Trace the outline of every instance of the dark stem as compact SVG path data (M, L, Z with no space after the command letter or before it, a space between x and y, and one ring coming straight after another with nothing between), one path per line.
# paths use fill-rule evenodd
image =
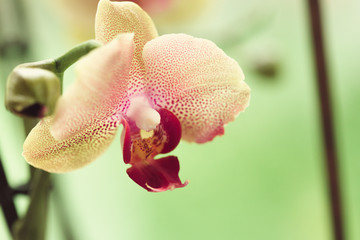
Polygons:
M9 69L11 69L18 63L19 59L25 60L28 48L26 32L26 27L24 23L25 14L18 14L19 12L23 13L22 5L20 0L15 1L7 0L0 0L0 59L1 63L0 82L1 87L5 85L6 76L4 74ZM12 230L15 223L19 218L14 201L16 193L9 185L2 162L0 158L0 203L10 233L13 234Z
M47 214L50 190L51 185L50 176L48 172L43 171L39 169L34 169L32 172L30 184L30 203L28 207L27 211L24 217L17 221L13 227L14 240L33 240L31 239L44 240L45 238L45 232L47 224Z
M14 240L30 240L32 239L43 240L45 236L47 205L50 185L49 174L40 170L38 170L32 174L30 182L15 189L11 189L8 183L3 166L0 158L0 201L9 230ZM28 41L30 37L27 33L28 26L26 23L27 18L23 4L23 0L0 0L0 55L2 66L2 70L0 73L0 81L1 85L5 86L4 81L7 77L2 74L9 71L20 62L28 60ZM31 199L27 212L23 217L19 219L14 201L15 194L29 194ZM27 133L34 123L29 120L25 120L27 129Z
M318 0L308 0L312 37L317 74L317 79L318 91L321 108L321 112L322 126L325 156L326 157L325 161L327 173L327 182L330 200L333 229L334 239L337 240L344 240L345 238L344 234L343 215L341 197L341 187L339 175L338 160L336 144L334 134L334 128L331 98L326 62L323 38L320 7Z
M16 221L18 219L18 215L16 209L13 199L13 192L8 183L2 163L0 157L0 204L2 208L8 228L11 230L13 225Z

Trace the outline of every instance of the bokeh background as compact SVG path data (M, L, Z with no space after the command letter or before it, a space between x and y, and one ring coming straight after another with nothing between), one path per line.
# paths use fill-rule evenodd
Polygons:
M306 0L269 0L265 1L223 0L208 0L199 5L194 14L177 19L166 20L166 16L154 15L160 34L182 32L212 40L230 56L237 60L244 71L252 92L250 107L225 128L225 135L203 145L181 142L173 154L180 158L180 179L191 181L186 188L162 193L148 193L131 181L125 172L127 167L122 161L119 136L106 153L89 166L67 174L53 175L53 187L50 200L47 240L78 240L119 239L134 240L233 239L256 240L331 240L331 225L325 180L319 111ZM339 148L341 177L345 210L346 234L350 240L360 240L360 108L360 72L359 68L360 46L359 12L360 0L322 0L326 46L334 104L337 141ZM0 147L3 163L11 185L16 186L27 181L29 175L27 166L21 155L24 133L21 119L6 111L3 104L5 79L13 64L55 57L65 52L74 44L81 42L86 35L75 29L77 22L68 18L73 5L67 3L68 9L58 6L56 0L24 0L26 19L26 40L30 47L27 55L19 58L19 53L2 55L0 59L1 88L0 95ZM28 202L27 196L17 196L16 202L20 215L25 212ZM7 240L10 236L3 217L0 212L0 239ZM1 13L2 26L18 27ZM65 75L65 88L72 81L73 73L70 68ZM5 0L0 0L0 8L5 9ZM0 34L0 42L8 37ZM188 0L189 13L193 6Z

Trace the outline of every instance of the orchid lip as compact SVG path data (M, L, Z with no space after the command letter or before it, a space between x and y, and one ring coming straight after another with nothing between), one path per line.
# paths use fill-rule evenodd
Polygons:
M173 150L179 143L181 136L181 126L179 121L174 114L165 109L160 109L156 112L161 116L161 122L154 130L148 131L136 128L134 124L123 119L124 130L122 137L122 142L124 162L133 165L126 170L130 178L136 183L145 189L150 192L160 192L185 187L188 183L187 181L182 183L178 176L180 168L178 159L174 156L169 156L158 159L154 159L157 155L167 153Z
M188 180L182 183L178 176L180 168L178 159L174 156L170 156L157 159L152 159L148 161L144 161L140 162L134 164L131 168L127 169L127 173L132 180L145 189L150 192L161 192L169 190L173 190L177 188L181 188L187 186Z

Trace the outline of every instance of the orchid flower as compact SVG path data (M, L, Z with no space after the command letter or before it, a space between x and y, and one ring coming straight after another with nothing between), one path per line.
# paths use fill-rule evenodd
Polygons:
M170 152L176 147L181 139L191 142L204 143L212 140L215 136L224 134L224 125L231 121L248 106L250 90L244 81L244 75L238 64L210 41L182 34L171 34L159 36L151 19L138 5L128 2L112 2L108 0L100 0L96 17L96 40L104 44L78 61L76 69L76 80L58 100L54 115L42 119L30 133L25 141L23 155L29 164L50 172L65 172L79 168L91 162L104 152L113 140L120 124L124 127L121 138L124 162L131 165L127 172L131 179L147 190L155 192L184 187L188 182L182 183L179 178L179 163L176 156L168 156L156 159L157 155Z

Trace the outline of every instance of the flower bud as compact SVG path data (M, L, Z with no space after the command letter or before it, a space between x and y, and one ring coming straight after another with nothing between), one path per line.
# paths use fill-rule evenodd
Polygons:
M57 99L60 97L61 86L60 79L52 72L44 69L19 66L12 71L7 80L6 97L5 101L7 109L16 114L25 117L34 117L41 118L45 116L53 114Z

